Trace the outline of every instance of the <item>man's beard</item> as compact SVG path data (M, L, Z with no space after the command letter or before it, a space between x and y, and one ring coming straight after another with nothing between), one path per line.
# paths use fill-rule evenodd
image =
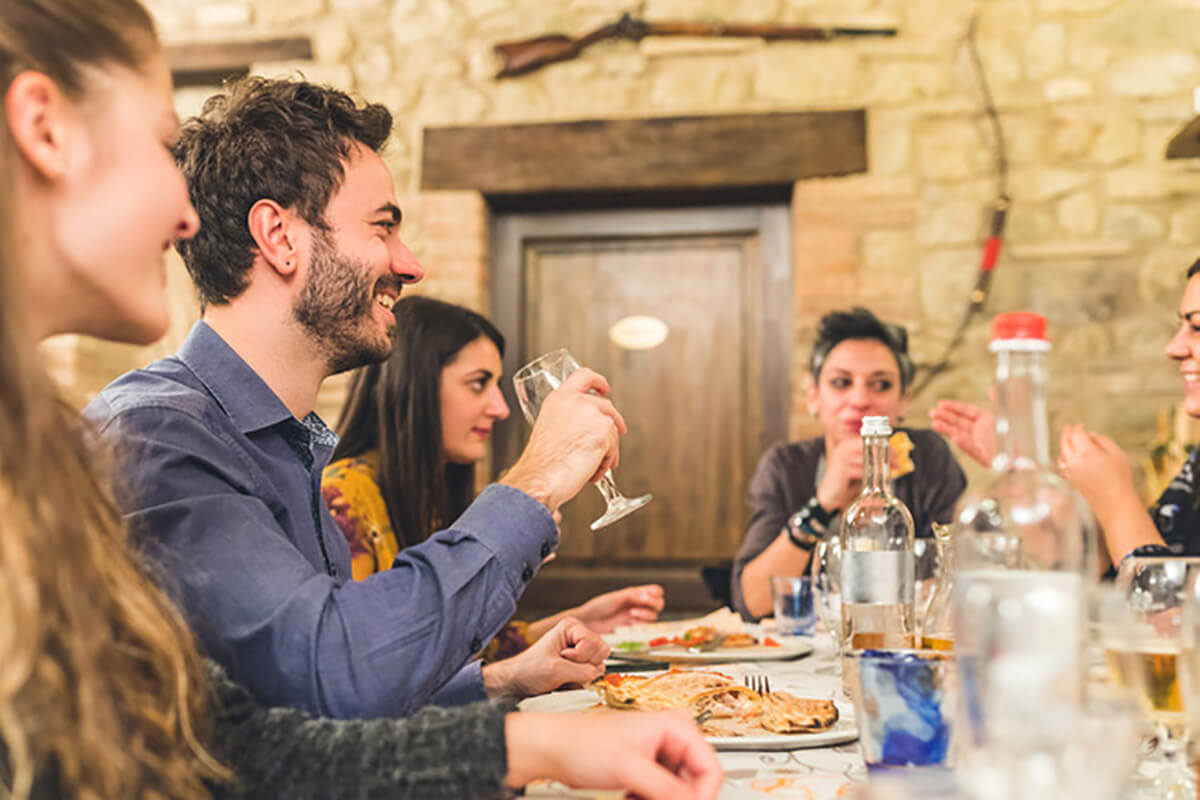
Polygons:
M376 334L372 309L375 285L368 265L354 260L338 251L330 235L323 231L315 231L313 242L313 253L309 276L293 308L293 317L301 325L327 362L327 373L331 375L383 360L390 356L392 328L383 335Z

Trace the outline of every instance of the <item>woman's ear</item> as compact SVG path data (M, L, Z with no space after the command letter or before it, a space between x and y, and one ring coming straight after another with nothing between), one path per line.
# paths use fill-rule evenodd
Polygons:
M813 378L811 374L805 374L803 378L808 413L812 416L816 417L818 413L817 381Z
M71 139L77 115L73 107L52 79L40 72L28 70L18 74L9 85L5 95L5 110L9 126L18 152L38 175L47 180L57 180L66 173L69 163Z
M260 199L251 207L247 220L249 231L263 259L276 271L282 275L289 276L295 273L298 266L297 232L293 214L272 199Z

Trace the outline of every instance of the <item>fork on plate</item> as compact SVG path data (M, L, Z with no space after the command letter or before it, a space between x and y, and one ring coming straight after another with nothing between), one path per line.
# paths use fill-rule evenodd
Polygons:
M747 687L761 695L769 695L771 692L769 677L764 674L748 674L743 677L743 682Z

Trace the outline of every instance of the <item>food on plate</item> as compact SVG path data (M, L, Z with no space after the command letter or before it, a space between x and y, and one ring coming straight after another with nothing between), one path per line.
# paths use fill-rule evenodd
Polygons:
M799 734L826 731L838 721L838 709L833 700L799 697L787 692L776 691L762 695L736 681L730 676L716 671L675 669L654 677L610 673L587 685L609 707L626 710L683 710L696 718L702 733L711 736L744 736L764 733Z
M652 638L645 642L644 647L652 650L663 648L696 648L713 642L716 637L723 636L717 649L751 647L760 645L779 647L779 643L767 637L761 640L748 632L737 632L726 634L711 626L694 626L684 631L681 635L672 637L662 636ZM637 652L644 648L631 646L635 642L620 642L615 649L627 652Z
M638 641L623 641L613 645L612 649L620 651L631 652L638 652L647 649L648 645L646 642Z
M778 733L799 733L825 730L838 721L838 710L833 700L802 698L780 690L766 694L763 698L761 724L767 730Z

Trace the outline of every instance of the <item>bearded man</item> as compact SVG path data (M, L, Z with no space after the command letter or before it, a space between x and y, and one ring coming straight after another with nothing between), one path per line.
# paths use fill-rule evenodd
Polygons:
M537 693L598 676L608 648L579 622L567 620L527 652L486 667L471 659L511 617L521 591L559 541L554 516L559 506L615 462L624 422L608 400L605 379L582 369L547 400L525 452L500 483L487 488L451 528L400 554L392 568L359 582L352 581L350 552L320 497L320 476L337 438L313 411L320 383L328 376L388 357L392 349L393 305L405 285L420 281L424 270L399 237L401 217L389 171L379 154L391 131L391 114L380 105L359 105L343 92L305 82L247 78L230 84L185 125L175 150L201 223L199 235L178 246L201 301L202 317L177 353L116 379L84 411L117 454L118 497L137 542L172 590L207 653L266 702L338 717L402 716L429 702L448 704Z

